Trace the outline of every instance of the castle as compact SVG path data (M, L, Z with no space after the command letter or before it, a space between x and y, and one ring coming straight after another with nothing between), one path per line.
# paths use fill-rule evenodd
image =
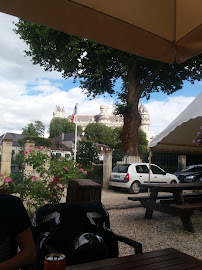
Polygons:
M112 128L120 127L123 126L123 117L116 115L110 114L109 111L109 107L101 104L100 109L100 113L97 115L77 115L77 124L81 126L84 131L86 127L89 123L97 123L108 126ZM146 137L149 142L150 140L150 120L149 113L144 104L142 102L139 108L139 112L141 116L141 122L140 129L144 131L146 133ZM64 107L61 110L60 106L56 106L55 110L53 113L53 118L57 117L60 118L66 118L70 120L71 120L71 115L66 116L66 113Z

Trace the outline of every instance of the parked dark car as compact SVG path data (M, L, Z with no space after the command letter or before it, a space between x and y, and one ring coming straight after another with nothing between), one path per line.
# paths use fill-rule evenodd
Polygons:
M185 168L180 172L173 173L178 177L178 178L181 184L182 183L198 182L201 181L202 183L202 164L198 164L196 165L192 165L188 166Z

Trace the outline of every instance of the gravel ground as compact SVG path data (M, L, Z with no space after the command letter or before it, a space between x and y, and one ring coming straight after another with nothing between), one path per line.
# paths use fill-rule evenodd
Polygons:
M202 212L196 210L195 213L191 218L195 229L195 233L191 233L187 232L182 229L182 224L180 218L158 212L154 212L152 220L148 220L144 219L145 209L138 205L133 208L127 209L120 209L108 210L110 217L111 230L117 234L122 235L135 240L143 244L143 252L145 252L167 248L175 248L183 252L202 260ZM122 256L133 254L133 249L124 244L119 244L119 255Z

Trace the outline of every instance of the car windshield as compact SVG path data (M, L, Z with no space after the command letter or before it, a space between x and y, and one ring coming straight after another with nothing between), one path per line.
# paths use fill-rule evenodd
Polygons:
M202 171L202 166L189 166L185 168L181 171L184 172L195 172Z
M123 173L127 173L128 169L128 167L132 164L119 164L114 167L113 172Z

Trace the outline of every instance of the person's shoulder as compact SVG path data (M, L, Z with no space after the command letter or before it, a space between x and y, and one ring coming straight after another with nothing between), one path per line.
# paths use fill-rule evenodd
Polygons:
M21 204L22 202L20 198L12 195L5 194L1 194L0 197L0 204L3 205L3 204L10 205Z

